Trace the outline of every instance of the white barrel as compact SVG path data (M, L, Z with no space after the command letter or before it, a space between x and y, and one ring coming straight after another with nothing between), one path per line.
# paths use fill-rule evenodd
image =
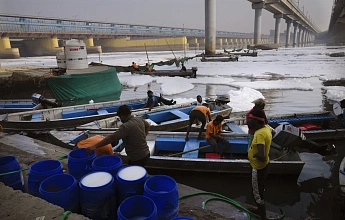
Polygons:
M67 40L66 39L64 48L66 57L66 63L67 69L83 69L88 68L87 54L86 47L85 43L81 40L71 39L73 40Z
M66 69L66 60L64 51L59 51L61 52L58 52L56 56L57 64L58 68L61 68Z

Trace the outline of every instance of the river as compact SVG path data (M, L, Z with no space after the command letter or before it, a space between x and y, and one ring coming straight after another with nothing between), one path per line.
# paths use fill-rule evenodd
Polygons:
M203 63L195 59L186 64L187 68L197 65L199 82L194 84L194 88L186 91L174 84L169 85L176 88L176 93L164 97L175 99L180 98L193 98L200 94L206 97L207 77L216 78L221 85L213 85L216 94L226 93L230 90L237 90L241 85L251 87L261 92L267 101L266 111L267 115L299 113L306 112L317 112L330 109L329 102L324 94L324 88L320 78L328 78L335 79L340 78L344 73L345 62L344 58L330 58L327 53L344 51L345 48L328 48L324 46L317 47L293 48L265 51L259 51L258 57L240 57L239 62L219 63ZM290 180L275 177L268 178L266 190L267 210L279 212L279 206L284 209L287 217L295 219L304 219L310 216L314 219L345 219L339 216L339 208L333 199L337 194L339 166L342 159L345 155L345 145L343 140L329 142L335 145L338 152L338 156L329 156L323 157L319 155L305 152L301 153L302 160L306 163L298 179ZM242 177L227 175L168 173L180 183L204 190L218 193L243 202L252 203L250 183L249 177ZM111 53L100 56L103 63L115 65L130 65L133 60L142 66L146 61L146 53ZM34 58L22 58L18 60L1 60L2 65L54 65L54 57L36 57ZM135 93L132 87L124 87L121 99L126 99L146 96L147 83L140 83L141 78L132 77L138 81L138 88ZM149 52L150 61L157 61L174 58L170 52ZM157 93L163 92L161 86L153 81L150 89ZM89 62L99 60L98 55L88 55ZM188 51L187 55L192 56L202 51ZM234 83L221 83L230 78L234 79ZM182 56L184 52L175 52L176 56ZM245 84L235 84L239 82Z

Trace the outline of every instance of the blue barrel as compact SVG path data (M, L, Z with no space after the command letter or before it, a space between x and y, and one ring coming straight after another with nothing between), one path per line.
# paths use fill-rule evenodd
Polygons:
M41 184L39 189L40 197L45 200L53 204L57 205L61 207L66 211L68 210L74 212L79 212L79 195L77 183L76 179L72 175L66 174L56 174L45 179Z
M0 175L0 182L2 182L6 185L13 188L15 190L24 190L24 184L22 172L18 172L10 174ZM17 171L21 169L18 161L16 157L14 156L3 156L5 157L0 157L0 174L6 173L14 171Z
M183 216L179 216L179 217L172 218L171 220L195 220L192 218Z
M119 205L123 200L124 200L129 197L137 195L143 195L144 191L144 185L146 180L148 176L146 169L144 167L140 166L132 165L134 166L126 166L121 168L118 172L116 176L117 185L116 186L117 201Z
M98 157L93 161L92 166L92 171L104 171L109 172L116 180L116 175L118 171L121 167L123 163L121 158L117 156L113 155L104 155L99 157Z
M149 177L145 183L144 188L144 195L152 199L157 207L157 211L158 219L170 219L178 216L178 193L176 181L172 178L168 176L164 175L158 175Z
M106 172L92 172L82 177L79 183L80 189L80 201L81 213L85 216L91 219L97 220L110 219L116 219L116 207L115 192L114 179L110 173Z
M45 160L34 163L29 169L28 182L28 187L29 193L33 195L38 197L40 196L39 192L39 188L42 181L51 176L57 174L63 173L63 167L60 161L56 160Z
M139 195L135 196L133 196L126 199L122 202L118 209L118 220L157 220L157 209L155 203L149 198L145 196Z
M86 149L84 148L79 148L81 149L76 149L72 151L68 154L68 173L75 177L78 182L85 174L92 172L92 166L91 168L92 163L96 156L95 150L89 155L86 154Z

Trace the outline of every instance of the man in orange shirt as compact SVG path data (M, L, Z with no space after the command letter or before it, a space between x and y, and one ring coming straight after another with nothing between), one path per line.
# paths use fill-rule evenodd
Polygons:
M220 157L222 157L224 152L225 152L230 148L230 144L229 143L225 138L221 136L222 124L221 124L224 118L222 116L218 115L215 119L207 124L206 133L206 138L212 147L214 153L218 153L217 144L218 143L222 143L223 145L222 151L219 153Z
M207 103L203 103L203 105L199 106L197 106L191 110L190 114L189 115L189 125L187 129L187 132L185 140L188 141L189 139L189 133L192 125L196 119L200 121L202 124L200 128L198 138L196 139L200 140L202 139L201 135L206 124L206 114L208 117L210 122L212 120L211 117L211 113L208 107L207 108L208 104Z
M140 71L139 67L138 66L135 62L132 62L132 67L133 67L135 71Z

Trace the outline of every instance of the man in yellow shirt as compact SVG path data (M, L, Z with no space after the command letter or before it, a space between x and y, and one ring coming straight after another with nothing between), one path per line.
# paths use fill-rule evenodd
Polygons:
M266 210L264 197L265 185L265 181L268 173L269 155L270 147L272 140L272 132L271 128L267 125L265 125L265 114L260 110L253 110L249 116L251 124L251 128L255 131L253 140L248 152L248 158L250 162L252 169L251 178L252 176L252 189L255 203L257 204L261 219L266 219Z
M228 141L223 137L221 136L222 124L221 124L224 119L222 116L218 115L215 119L208 123L206 127L206 138L212 147L214 153L218 153L217 144L218 143L222 143L223 145L222 151L220 153L220 157L222 157L223 153L227 151L230 147L230 145Z
M188 141L189 139L189 134L191 127L195 120L199 120L202 124L199 131L198 140L202 139L201 135L206 124L206 114L208 117L210 122L212 120L211 117L211 113L208 107L207 108L208 104L204 102L202 106L197 106L191 110L190 114L189 115L189 125L187 129L187 132L185 140Z

